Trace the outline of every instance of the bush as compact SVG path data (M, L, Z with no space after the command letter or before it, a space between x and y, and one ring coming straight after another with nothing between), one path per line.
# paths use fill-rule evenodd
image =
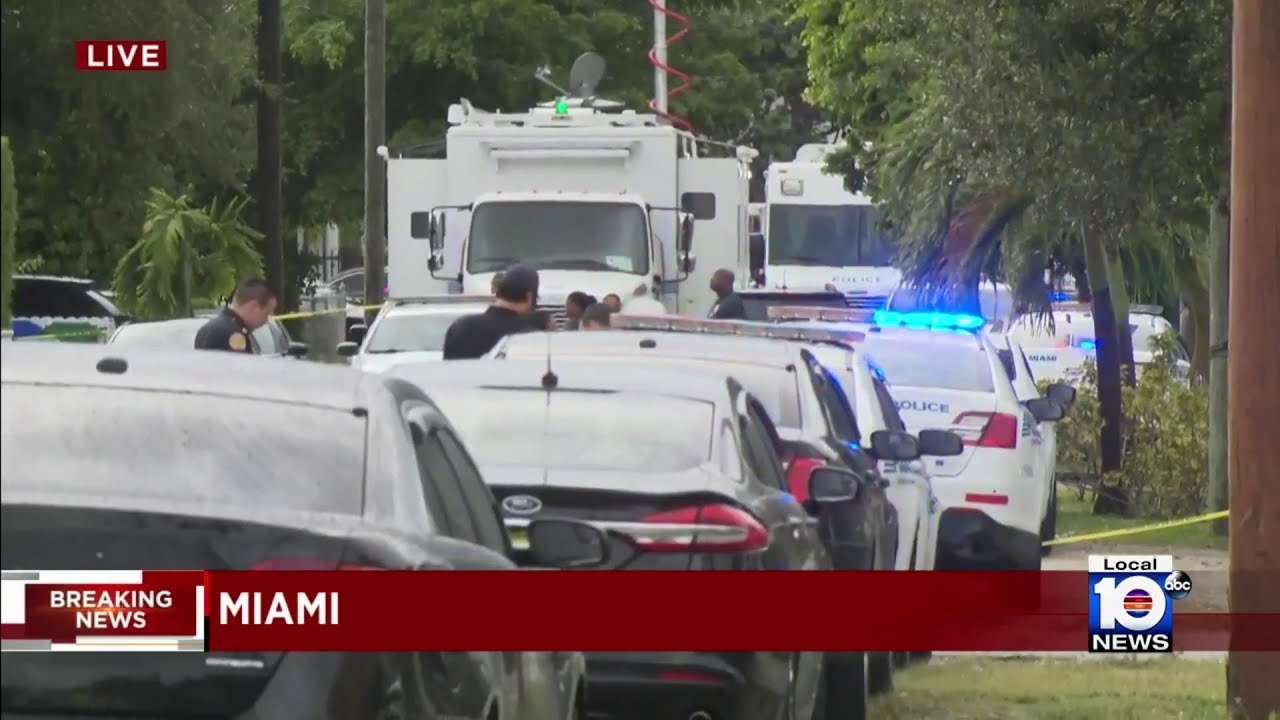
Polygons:
M2 165L2 176L0 180L0 202L2 206L2 215L0 219L0 284L0 319L4 328L9 328L11 324L13 277L15 270L15 239L18 216L18 207L14 166L8 138L3 136L0 140L0 165Z
M1132 503L1128 514L1156 518L1183 517L1203 512L1207 495L1208 386L1189 384L1176 367L1176 334L1171 332L1157 338L1153 360L1142 368L1137 385L1123 388L1125 447L1122 467L1103 478L1107 485L1120 487ZM1098 411L1096 369L1091 362L1086 364L1075 405L1057 428L1059 474L1095 483L1099 480L1099 432L1102 420Z

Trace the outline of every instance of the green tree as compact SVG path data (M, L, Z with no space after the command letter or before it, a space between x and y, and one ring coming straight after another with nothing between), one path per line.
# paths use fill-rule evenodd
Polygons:
M241 102L253 81L253 13L241 4L196 0L95 2L91 0L5 0L0 20L1 82L4 88L0 122L13 143L22 210L17 242L19 257L43 257L46 272L108 279L120 256L136 241L149 187L177 188L190 183L210 197L223 187L239 187L253 159L252 107ZM159 38L167 40L167 70L149 73L77 73L71 49L76 39L93 38Z
M16 260L15 242L18 208L13 162L8 137L0 137L0 198L2 209L0 216L0 294L0 323L5 329L10 327L12 316L11 304Z
M153 189L146 206L146 218L139 241L119 260L113 282L117 302L123 310L145 319L158 319L190 315L196 301L217 302L231 296L239 280L262 275L262 259L256 244L262 237L240 218L246 201L236 200L220 204L216 200L206 208L196 206L189 194L174 198L162 190Z

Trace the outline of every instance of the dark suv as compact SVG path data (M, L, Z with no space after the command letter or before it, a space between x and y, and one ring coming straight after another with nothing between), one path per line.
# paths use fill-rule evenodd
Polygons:
M12 303L12 325L15 338L51 332L66 334L83 332L88 340L93 341L128 320L111 299L95 288L91 280L77 278L29 275L14 276ZM93 328L103 328L100 332L93 332Z

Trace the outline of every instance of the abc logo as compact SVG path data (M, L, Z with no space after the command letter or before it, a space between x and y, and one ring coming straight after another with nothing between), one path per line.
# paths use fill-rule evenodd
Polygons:
M1189 594L1192 588L1192 583L1187 572L1180 571L1175 571L1168 575L1164 581L1163 587L1170 597L1178 600L1186 598Z

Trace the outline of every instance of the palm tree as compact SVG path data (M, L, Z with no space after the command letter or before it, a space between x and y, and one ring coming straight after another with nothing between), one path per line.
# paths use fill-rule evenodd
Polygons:
M196 206L190 195L172 196L160 189L152 189L146 205L146 216L141 237L117 264L113 281L117 304L128 313L143 319L159 319L177 316L190 316L196 300L217 301L230 296L239 280L262 275L263 261L255 245L262 236L240 219L246 200L236 199L220 204L216 199L207 208Z

